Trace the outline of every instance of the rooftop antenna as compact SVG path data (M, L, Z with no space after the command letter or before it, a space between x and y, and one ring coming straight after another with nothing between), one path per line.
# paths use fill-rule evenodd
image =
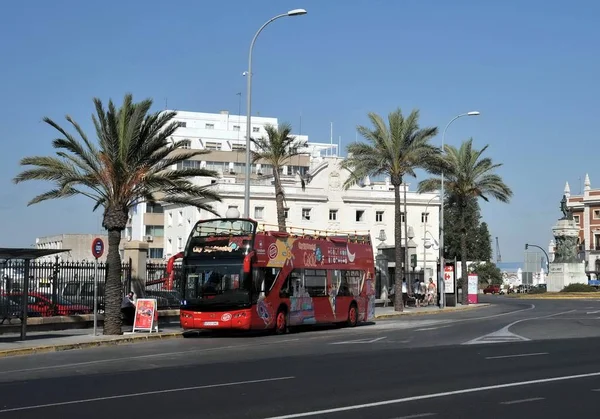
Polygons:
M338 157L341 157L341 151L340 153L341 145L341 134L338 139L337 154Z
M329 150L332 154L333 148L333 122L330 122L330 148Z

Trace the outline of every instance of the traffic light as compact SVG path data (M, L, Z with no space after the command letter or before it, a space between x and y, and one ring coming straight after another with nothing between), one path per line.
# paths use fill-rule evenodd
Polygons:
M417 264L417 256L418 255L415 254L411 255L411 266L413 269L416 268Z
M528 244L525 244L525 250L528 250Z

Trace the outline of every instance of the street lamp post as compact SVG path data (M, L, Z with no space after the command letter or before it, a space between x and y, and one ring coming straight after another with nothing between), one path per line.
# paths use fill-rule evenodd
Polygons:
M427 257L426 253L427 249L426 245L427 239L426 235L427 235L428 210L428 208L431 203L434 199L438 198L438 196L433 196L427 203L425 208L425 212L426 216L423 220L423 226L424 230L423 237L423 277L425 282L428 279L424 277L427 275Z
M441 177L441 184L440 197L441 201L440 222L440 266L439 283L438 288L440 292L440 308L444 308L446 305L446 299L444 287L445 264L444 253L444 201L445 197L444 188L444 173L442 170ZM448 122L448 123L444 129L442 137L442 152L444 151L445 143L445 135L448 128L455 120L465 116L477 116L481 113L477 111L472 111L458 115Z
M250 217L250 186L251 164L251 110L252 76L252 55L255 42L258 36L267 25L279 18L304 15L308 12L303 9L296 9L288 11L287 13L278 15L270 19L260 27L252 39L249 52L248 65L248 69L246 73L247 81L247 101L246 154L246 158L244 206L244 216L248 218Z

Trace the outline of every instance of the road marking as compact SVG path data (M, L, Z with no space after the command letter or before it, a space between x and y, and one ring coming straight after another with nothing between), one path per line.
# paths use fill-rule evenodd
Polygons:
M446 325L442 326L432 327L418 329L415 331L425 331L436 330L444 328L452 327L453 326L451 323L450 325Z
M530 341L530 339L513 333L508 330L513 326L519 323L532 320L546 319L557 316L570 313L577 310L570 310L565 312L555 313L550 315L517 320L497 331L474 339L464 343L462 345L484 344L488 344L508 342Z
M600 389L593 389L590 391L599 392L600 392Z
M308 417L342 412L389 405L406 403L415 401L439 398L451 396L495 390L508 388L521 387L531 385L572 380L600 376L600 372L590 373L533 380L480 387L457 390L396 399L386 400L375 402L328 409L303 412L271 417L264 419L293 419L303 417Z
M587 312L586 314L590 315L591 314L596 314L600 313L600 310L595 311Z
M3 375L13 373L21 373L56 369L77 367L115 362L130 361L134 361L140 359L144 359L160 357L170 357L176 355L183 355L193 353L200 353L242 348L258 347L268 345L291 342L301 340L297 338L295 339L290 339L280 340L273 342L268 342L256 344L236 345L232 345L217 347L190 350L186 351L172 352L126 357L79 362L80 363L59 364L50 366L4 371L0 371L0 375Z
M426 417L437 415L437 413L423 413L421 414L417 414L395 418L396 419L413 419L417 418Z
M507 405L523 403L534 401L538 401L543 400L545 399L542 397L538 397L536 398L532 398L517 400L510 401L500 402L500 404Z
M487 360L498 359L510 358L525 357L535 356L548 355L550 354L546 352L545 352L543 353L538 353L518 354L514 355L494 356L484 358Z
M388 337L378 337L380 338L370 339L361 339L350 341L346 341L329 343L332 345L351 344L368 344L377 342L387 338Z
M68 405L82 404L94 402L137 397L151 395L163 394L190 391L214 388L227 387L249 384L253 384L277 381L290 380L296 378L292 376L282 377L260 379L226 383L206 385L190 387L170 389L143 392L94 398L52 403L37 405L12 408L0 410L0 414L18 411L30 410Z

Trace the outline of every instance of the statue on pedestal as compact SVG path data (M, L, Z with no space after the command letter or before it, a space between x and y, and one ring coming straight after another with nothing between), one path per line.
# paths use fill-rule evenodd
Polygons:
M563 218L562 216L561 220L573 220L573 215L571 210L567 205L567 200L566 195L563 195L562 199L560 203L561 204L560 208L562 213L563 213Z
M578 263L577 252L577 242L579 234L579 229L575 224L573 220L573 215L571 210L567 205L567 200L566 195L563 195L560 207L563 217L559 221L557 225L553 230L555 241L555 263Z

